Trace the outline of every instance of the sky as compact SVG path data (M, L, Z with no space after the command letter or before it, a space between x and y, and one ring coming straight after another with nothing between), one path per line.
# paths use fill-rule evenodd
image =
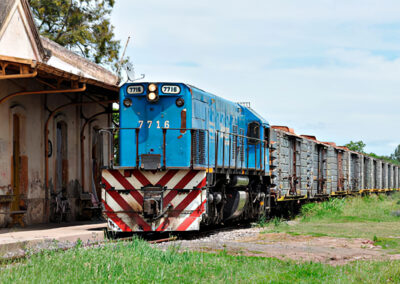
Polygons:
M126 53L134 64L137 76L145 74L145 81L174 81L188 83L207 91L235 102L248 101L255 110L273 125L285 125L295 129L295 133L314 135L321 141L332 141L340 145L361 140L366 144L366 151L382 155L392 154L400 141L400 1L396 0L290 0L249 0L245 1L227 0L201 1L179 0L118 0L114 8L111 21L115 28L115 36L125 46L126 38L131 37Z

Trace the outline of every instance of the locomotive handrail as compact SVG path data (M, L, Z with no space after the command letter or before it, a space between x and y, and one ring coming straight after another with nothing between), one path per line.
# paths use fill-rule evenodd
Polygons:
M114 136L113 132L108 129L100 129L99 132L99 134L103 132L109 134L110 134L110 150L109 161L112 168L114 164L114 162L113 164L114 156L114 145L113 141Z
M190 167L193 168L194 166L194 161L193 136L193 132L196 131L202 131L207 132L207 167L208 169L210 164L209 157L209 147L210 149L209 140L209 131L208 129L190 128L161 128L163 132L163 165L166 169L166 133L168 130L183 131L190 131L191 135L191 150Z
M120 129L126 130L130 130L141 129L136 127L134 128L128 128L114 127L110 127L108 128L102 128L98 131L104 131L109 130L107 131L112 130L122 130Z
M265 170L265 161L266 163L265 154L265 149L268 143L265 139L255 138L235 133L228 132L219 130L216 130L216 144L215 156L216 154L215 162L216 168L218 165L219 140L218 133L223 133L223 157L222 166L224 169L225 157L225 135L229 135L229 157L228 162L229 160L228 168L230 168L231 158L231 145L232 141L231 139L231 135L237 139L238 137L240 138L251 139L260 142L260 143L254 145L254 150L255 170L259 169L258 168L257 157L258 144L260 144L260 170ZM249 169L249 146L247 142L246 153L246 165L248 171ZM237 169L237 154L235 160L235 169ZM243 161L241 161L241 169L243 169ZM264 156L261 155L264 150ZM264 168L263 165L263 160L264 162ZM236 144L237 146L237 141Z
M210 138L210 134L208 129L191 128L165 128L163 127L159 129L163 132L163 167L166 168L166 134L168 130L179 131L190 131L191 135L191 163L190 167L193 168L194 166L194 159L193 155L194 151L193 146L193 131L202 131L207 132L207 168L209 168L210 162L209 156L209 152L210 144L209 145ZM135 130L136 150L136 168L139 168L140 159L139 158L139 133L141 128L137 127L110 127L108 128L101 128L98 133L103 132L110 134L110 140L111 152L110 159L111 167L115 166L114 165L114 144L113 135L121 130Z
M242 135L240 134L228 132L223 131L219 130L216 130L216 132L223 133L223 134L227 134L237 136L242 138L246 138L259 141L263 142L264 141L265 143L265 140L259 138L255 138L247 136Z
M140 129L141 128L128 128L114 127L111 127L107 128L103 128L98 130L100 134L102 132L109 133L110 135L110 160L111 168L115 167L114 166L114 137L115 133L122 129L123 130L135 130L136 136L136 151L137 155L136 155L138 158L138 133ZM136 165L138 168L138 159L137 157Z
M261 142L254 145L254 170L266 170L266 158L265 158L267 143L265 139L250 137L245 135L218 130L215 130L215 167L218 167L219 144L220 142L219 134L222 134L223 143L222 156L223 154L222 167L225 168L225 155L226 149L225 145L227 136L229 137L229 150L228 167L230 170L232 157L231 156L233 140L232 137L236 140L236 145L238 145L238 138L242 139L240 152L244 151L244 139L251 139L254 141ZM206 162L207 168L210 168L210 129L190 128L167 128L163 127L159 129L163 132L163 146L162 144L163 157L162 164L163 168L167 167L166 161L167 147L166 139L167 131L190 131L191 145L190 167L193 168L195 164L194 157L195 150L194 147L194 131L202 131L207 133L207 164ZM104 132L110 134L110 146L111 148L109 160L112 168L114 165L114 140L113 138L116 133L121 130L135 130L136 154L136 168L139 168L140 161L139 152L139 136L141 127L111 127L109 128L103 128L99 130L99 133ZM240 160L240 169L244 170L243 163L245 162L247 172L250 168L249 163L249 145L247 142L246 153L246 159ZM238 168L238 160L239 155L236 148L235 151L236 154L234 167L236 171ZM259 162L257 155L258 148L259 146Z

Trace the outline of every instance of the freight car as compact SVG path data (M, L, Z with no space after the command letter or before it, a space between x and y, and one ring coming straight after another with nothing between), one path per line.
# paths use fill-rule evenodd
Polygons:
M341 195L391 191L400 188L400 175L399 166L357 152L351 151L345 147L341 147L332 142L322 142L317 140L315 136L307 135L296 135L293 130L284 126L272 126L271 163L271 192L273 200L280 201L298 199L314 199Z
M337 146L333 143L319 142L315 137L297 135L287 127L270 127L269 123L248 106L229 101L192 86L180 83L127 83L120 88L120 128L102 129L102 133L109 134L111 147L118 150L118 166L114 165L114 150L110 158L110 164L102 170L102 200L109 230L114 232L177 231L199 230L200 226L256 218L269 213L281 203L317 199L366 191L385 191L399 188L399 168L395 166ZM114 138L118 137L117 148L113 144Z

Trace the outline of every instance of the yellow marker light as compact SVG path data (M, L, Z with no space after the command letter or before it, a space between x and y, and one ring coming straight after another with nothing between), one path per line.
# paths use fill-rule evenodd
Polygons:
M157 95L153 92L152 92L147 95L149 96L147 96L149 101L153 101L157 99Z
M157 88L158 87L154 84L150 84L148 87L148 90L151 92L155 92Z

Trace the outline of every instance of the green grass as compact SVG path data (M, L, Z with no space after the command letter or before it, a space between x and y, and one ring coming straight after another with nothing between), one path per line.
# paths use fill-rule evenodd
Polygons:
M353 197L342 199L332 199L328 201L319 203L310 203L303 206L301 212L300 216L295 219L294 225L290 225L280 220L273 220L266 228L266 232L285 232L290 234L299 235L326 236L356 238L366 238L372 240L376 238L382 242L375 242L379 245L386 243L382 247L394 250L400 253L400 217L397 213L400 209L400 194L397 193L389 196L381 195L377 196L373 195L365 197Z
M131 242L121 243L111 243L99 248L76 248L63 252L46 252L19 263L0 267L0 283L87 283L91 282L132 283L206 283L210 282L241 283L343 283L400 283L400 261L376 262L355 262L347 265L335 267L319 263L297 263L293 261L285 261L269 258L264 258L229 255L225 252L214 254L208 253L190 252L178 253L176 249L170 249L163 251L151 247L145 242L136 239Z
M394 251L392 252L396 252L400 253L400 238L381 238L376 237L374 240L375 245L378 245L385 249L388 249Z
M214 253L188 252L179 252L177 248L171 248L164 251L152 247L144 241L135 238L130 242L107 243L102 247L89 248L77 247L67 251L46 251L31 256L23 261L0 265L0 283L90 283L95 282L110 283L207 283L211 282L240 283L400 283L400 261L359 261L336 267L320 263L287 261L270 258L252 257L237 255L230 255L225 251ZM391 197L375 196L360 198L337 199L326 202L304 206L301 214L292 226L277 218L267 224L266 231L285 232L296 235L359 237L369 238L386 249L396 252L400 247L400 218L392 213L400 209L400 195L389 196Z

